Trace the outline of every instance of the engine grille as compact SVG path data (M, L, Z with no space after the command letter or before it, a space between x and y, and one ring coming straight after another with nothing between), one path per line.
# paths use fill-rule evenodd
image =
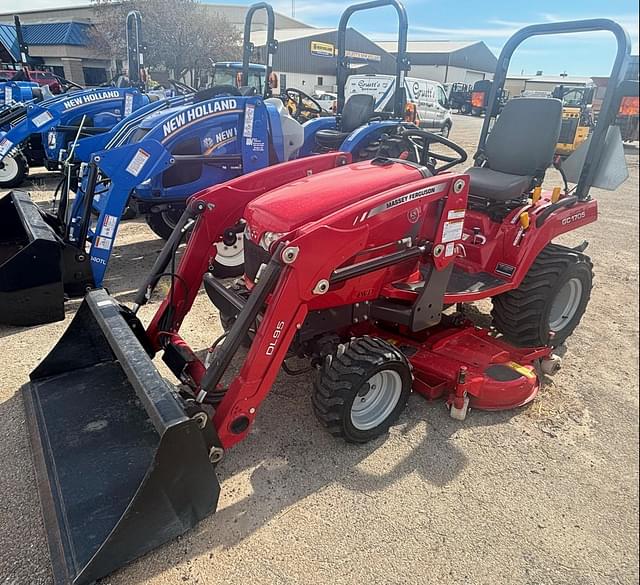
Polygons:
M245 275L252 280L255 280L255 278L261 265L268 263L271 257L269 253L261 247L245 237L244 240L244 253Z

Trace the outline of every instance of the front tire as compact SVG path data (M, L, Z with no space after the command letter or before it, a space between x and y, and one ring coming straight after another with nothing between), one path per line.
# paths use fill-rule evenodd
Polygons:
M492 314L494 327L511 342L518 346L529 347L549 345L556 347L562 345L578 326L589 302L593 281L592 264L588 256L561 246L551 244L544 248L534 262L518 288L494 297Z
M17 187L21 185L28 175L29 170L28 161L22 154L19 153L12 156L7 156L4 160L0 162L0 187L5 189Z
M326 426L331 434L353 443L365 443L387 432L390 426L395 422L406 405L412 387L412 374L406 358L398 349L379 338L363 336L341 346L325 360L314 383L312 397L314 411L319 421Z
M155 234L166 241L170 237L184 210L180 209L181 210L170 210L159 212L148 213L145 218L147 224Z

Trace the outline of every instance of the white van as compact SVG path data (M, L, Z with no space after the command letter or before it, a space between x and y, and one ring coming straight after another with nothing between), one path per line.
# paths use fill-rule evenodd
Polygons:
M429 131L441 133L445 137L449 135L453 121L444 87L438 82L410 77L406 77L404 83L407 103L409 110L415 112L415 122L419 127ZM375 106L377 112L391 111L393 107L393 98L395 91L395 76L374 74L376 75L353 75L348 78L345 90L345 101L353 94L366 94L373 95L376 101Z

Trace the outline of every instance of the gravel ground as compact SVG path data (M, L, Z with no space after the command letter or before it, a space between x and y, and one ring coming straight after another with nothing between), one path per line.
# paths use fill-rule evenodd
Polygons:
M630 180L615 193L599 193L601 220L561 240L573 246L588 238L597 278L591 303L580 327L571 339L561 372L545 387L533 405L513 411L497 413L473 412L463 424L450 419L442 403L414 397L388 439L361 446L347 445L327 435L313 417L309 397L310 377L279 378L265 402L249 438L232 450L218 469L223 491L218 512L183 537L160 548L103 580L103 584L233 584L237 583L312 584L438 584L636 585L638 577L638 145L627 150ZM0 389L0 585L45 584L52 580L25 427L25 418L19 388L65 330L79 303L71 302L64 322L28 329L0 327L4 377ZM106 285L119 299L128 302L141 277L149 269L162 244L140 220L122 224ZM194 347L203 347L220 334L218 315L201 293L182 330ZM456 116L452 138L473 152L481 120ZM49 175L35 173L29 187L40 199L50 197L54 182ZM158 305L157 299L141 315L146 322Z

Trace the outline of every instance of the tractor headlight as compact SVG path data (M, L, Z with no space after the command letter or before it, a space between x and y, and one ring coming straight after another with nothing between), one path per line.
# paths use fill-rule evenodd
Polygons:
M139 186L142 187L147 187L151 185L152 179L150 178L147 179L141 182Z
M48 146L51 150L56 148L57 140L57 132L54 130L52 130L48 132L47 137L47 142Z
M272 244L286 235L286 233L274 232L265 232L262 236L260 240L259 245L265 250L269 252Z

